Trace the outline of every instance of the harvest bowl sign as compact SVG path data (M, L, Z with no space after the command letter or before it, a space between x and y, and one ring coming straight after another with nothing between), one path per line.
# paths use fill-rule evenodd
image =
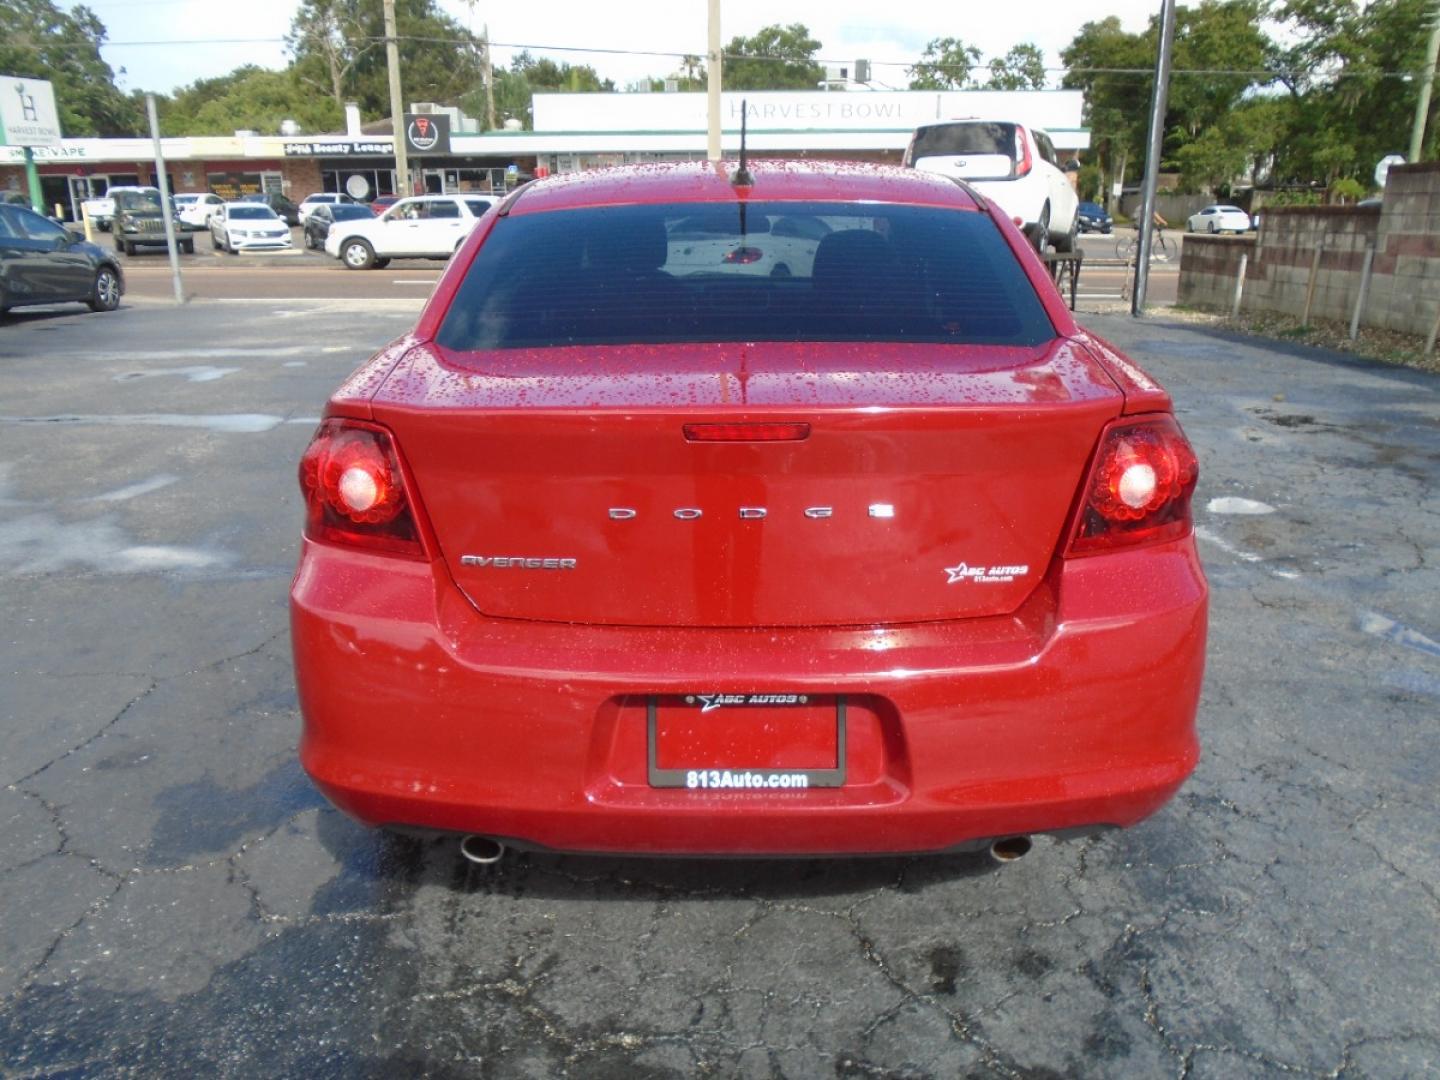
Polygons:
M52 83L45 81L0 74L0 145L26 147L58 145L62 138Z

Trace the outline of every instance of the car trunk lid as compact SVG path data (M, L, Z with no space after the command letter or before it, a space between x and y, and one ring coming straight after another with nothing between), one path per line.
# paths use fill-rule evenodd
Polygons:
M416 348L375 395L374 416L394 431L453 578L479 610L492 616L620 625L765 626L896 623L1005 614L1019 606L1045 574L1097 435L1124 402L1112 381L1084 349L1064 340L1044 348L750 344L668 346L637 373L629 349L581 348L495 352L446 361L434 345ZM807 438L784 427L779 441L760 441L743 428L716 442L687 439L685 424L809 424Z

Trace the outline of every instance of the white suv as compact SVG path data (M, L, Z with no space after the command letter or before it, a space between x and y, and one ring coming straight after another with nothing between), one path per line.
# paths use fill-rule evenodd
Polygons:
M495 201L470 194L416 196L397 202L378 218L341 221L331 225L324 248L328 254L341 260L347 268L358 270L384 266L392 258L424 258L447 259L465 240Z
M1060 168L1051 138L1043 131L1012 122L967 119L938 122L917 128L905 152L904 165L963 180L1001 208L1006 215L1020 220L1023 228L1042 249L1047 242L1063 253L1075 250L1078 197L1068 175Z

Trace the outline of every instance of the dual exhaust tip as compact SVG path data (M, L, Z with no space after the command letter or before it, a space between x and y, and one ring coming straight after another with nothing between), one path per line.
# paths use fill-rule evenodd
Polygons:
M1031 838L1027 835L1016 835L995 840L988 846L988 852L992 860L999 864L1005 864L1017 861L1029 853L1033 846Z
M460 843L460 853L470 863L480 866L492 866L500 862L507 850L504 844L490 837L474 834L470 834L463 837Z
M492 866L502 861L507 849L503 843L493 838L476 834L470 834L463 837L460 843L460 853L470 863L480 866ZM1029 853L1033 846L1031 838L1026 835L1016 835L998 839L992 842L987 849L992 860L999 865L1017 861Z

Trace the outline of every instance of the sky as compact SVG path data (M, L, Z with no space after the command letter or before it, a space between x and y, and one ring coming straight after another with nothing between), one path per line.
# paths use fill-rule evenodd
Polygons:
M722 0L722 42L770 24L802 22L821 43L820 60L848 64L861 57L872 61L874 87L904 89L908 80L904 65L918 59L930 39L954 35L980 48L988 59L1023 41L1040 46L1050 67L1059 67L1059 54L1085 22L1117 14L1127 30L1138 30L1160 6L1159 0L1108 0L1104 4L1072 0L1019 0L984 3L968 0L947 4L919 0ZM296 0L250 0L217 18L215 0L86 0L108 29L110 43L103 51L124 90L168 91L200 78L224 74L245 63L280 68L288 62L281 41L298 6ZM705 0L656 0L515 2L491 6L459 0L439 0L444 10L477 32L488 22L496 63L507 66L515 50L501 45L529 45L534 54L590 65L621 87L647 76L663 77L679 65L672 57L548 51L544 46L705 54L707 33ZM247 38L246 44L168 44L218 38Z

